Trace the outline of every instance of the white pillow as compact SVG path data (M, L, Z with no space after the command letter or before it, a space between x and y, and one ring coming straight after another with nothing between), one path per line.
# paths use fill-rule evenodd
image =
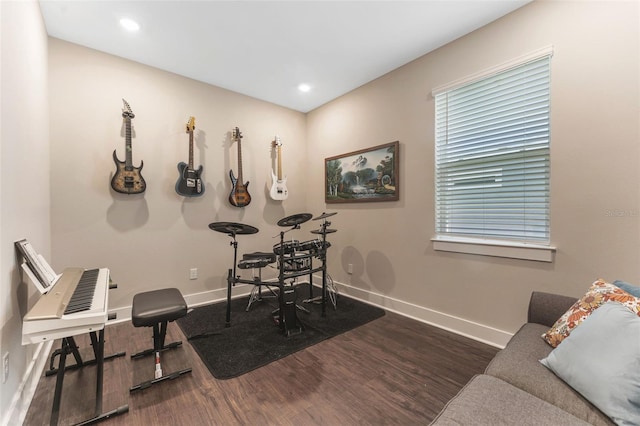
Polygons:
M544 359L539 361L548 368L613 420L617 425L640 425L640 317L622 304L615 302L608 302L599 307L557 347Z

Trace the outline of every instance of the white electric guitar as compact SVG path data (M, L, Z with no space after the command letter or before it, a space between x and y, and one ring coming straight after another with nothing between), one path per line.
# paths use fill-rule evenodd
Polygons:
M270 195L273 200L285 200L288 196L288 190L286 186L286 177L283 177L282 172L282 156L281 151L282 143L279 137L277 135L272 143L272 147L277 148L277 176L273 171L271 172L272 176L273 183L270 190Z

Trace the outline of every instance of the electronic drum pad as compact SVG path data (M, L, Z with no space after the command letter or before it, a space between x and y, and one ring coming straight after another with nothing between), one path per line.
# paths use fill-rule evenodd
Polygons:
M328 234L337 232L337 230L335 229L326 229L322 230L315 230L309 231L313 234Z
M259 230L252 226L244 224L232 222L215 222L208 225L211 230L227 234L235 235L256 234Z
M277 222L277 225L283 227L295 226L300 224L306 222L312 218L312 214L308 213L301 213L297 214L283 218Z
M324 211L320 216L313 218L314 222L316 220L324 219L328 217L330 217L337 214L337 212L325 213Z

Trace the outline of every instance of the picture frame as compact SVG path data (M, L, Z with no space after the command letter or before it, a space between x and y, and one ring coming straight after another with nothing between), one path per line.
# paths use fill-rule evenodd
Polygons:
M325 172L325 203L347 203L397 201L399 197L399 141L392 142L344 154L326 158L324 162Z

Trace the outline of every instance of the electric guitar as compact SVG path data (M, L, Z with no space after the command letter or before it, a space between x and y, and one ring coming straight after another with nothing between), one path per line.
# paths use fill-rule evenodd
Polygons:
M288 195L288 190L286 186L286 182L287 178L282 176L282 165L281 161L282 157L281 150L282 143L278 135L272 143L272 147L277 148L277 175L271 170L272 178L273 182L270 191L270 195L273 200L283 200L287 199Z
M117 192L127 194L136 194L143 193L146 189L146 183L141 173L143 166L143 160L138 168L132 165L132 160L131 125L131 121L135 116L127 102L123 99L124 106L122 116L125 123L125 162L119 161L115 149L113 152L113 158L117 169L111 181L111 187Z
M247 189L249 182L243 183L242 164L241 143L242 135L238 127L235 127L232 133L232 140L237 141L238 161L238 176L236 180L232 169L229 174L232 184L232 189L229 197L229 201L233 206L240 207L246 207L251 201L251 197Z
M179 177L176 183L175 188L176 192L180 195L188 197L200 197L204 192L204 186L202 183L201 176L203 169L202 165L199 166L198 170L194 170L193 161L193 134L195 127L195 118L191 116L186 125L186 131L189 135L189 163L180 162L177 166L179 171Z

